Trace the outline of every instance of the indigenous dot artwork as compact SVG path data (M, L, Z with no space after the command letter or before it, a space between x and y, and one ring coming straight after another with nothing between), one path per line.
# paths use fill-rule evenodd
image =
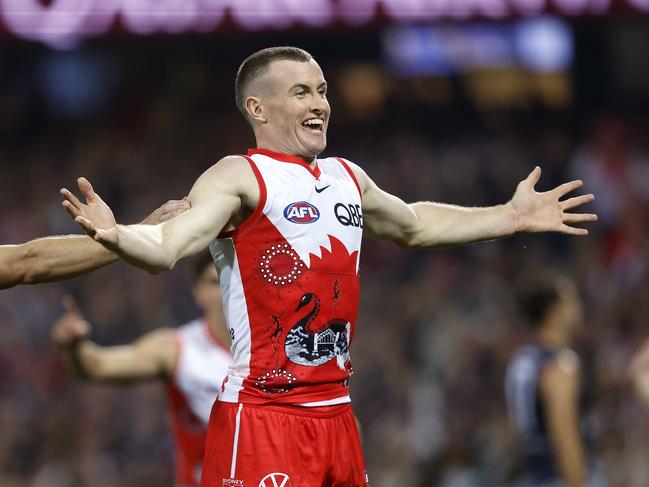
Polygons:
M260 263L260 268L263 279L269 283L278 286L284 286L292 283L297 280L303 271L304 264L290 245L285 243L272 246L263 253Z

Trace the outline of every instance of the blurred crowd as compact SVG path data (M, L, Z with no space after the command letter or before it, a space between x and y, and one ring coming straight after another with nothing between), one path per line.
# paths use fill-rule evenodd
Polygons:
M514 348L530 337L513 300L515 281L551 266L575 278L583 298L585 318L577 348L587 369L588 418L596 431L590 448L612 487L649 486L649 415L634 398L626 376L630 358L649 333L649 118L601 111L578 117L569 109L559 111L533 105L524 109L478 113L460 103L436 108L410 97L403 81L395 80L368 106L340 101L354 94L342 94L345 73L334 64L323 64L330 81L333 112L327 154L343 156L363 166L380 187L409 201L430 200L475 206L505 203L536 162L543 167L540 191L578 176L598 199L590 207L601 216L586 238L527 235L457 249L411 252L383 242L365 242L361 262L362 303L352 354L352 400L360 421L371 483L375 486L465 487L514 485L519 471L516 442L506 418L503 388L504 368ZM198 175L223 155L246 151L253 139L232 101L232 71L210 69L195 58L180 56L162 68L141 56L133 56L91 111L60 112L31 69L17 66L13 77L2 80L0 132L0 244L14 244L41 236L79 232L60 206L59 187L74 187L76 176L87 176L123 223L135 223L166 200L184 197ZM172 484L173 458L163 388L155 383L128 387L80 384L67 375L61 357L49 338L49 327L62 313L61 298L66 292L74 295L94 328L93 339L104 345L125 343L156 327L178 325L197 316L183 267L155 276L119 263L69 282L0 291L0 484L4 487L164 487Z

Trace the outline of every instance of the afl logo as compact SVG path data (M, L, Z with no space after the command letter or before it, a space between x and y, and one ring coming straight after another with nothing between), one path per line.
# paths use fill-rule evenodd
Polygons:
M300 224L306 224L316 222L320 217L320 212L315 206L305 201L299 201L301 202L290 203L284 210L284 216L289 222Z

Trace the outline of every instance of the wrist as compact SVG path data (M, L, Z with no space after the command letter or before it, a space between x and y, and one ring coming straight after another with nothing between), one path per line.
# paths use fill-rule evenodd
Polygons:
M520 219L520 216L514 205L512 201L510 201L503 206L505 211L506 218L508 223L506 228L509 228L509 233L514 234L518 233L522 231Z

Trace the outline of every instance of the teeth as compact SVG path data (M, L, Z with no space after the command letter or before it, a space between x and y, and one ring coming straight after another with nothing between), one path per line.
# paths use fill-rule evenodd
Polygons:
M308 125L319 126L323 125L323 121L320 119L309 119L302 124L304 125Z

